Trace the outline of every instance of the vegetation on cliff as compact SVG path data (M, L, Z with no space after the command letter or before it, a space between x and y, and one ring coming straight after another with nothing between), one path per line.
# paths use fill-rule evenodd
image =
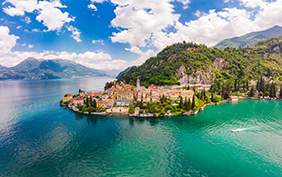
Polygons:
M174 44L165 48L154 57L149 58L145 63L140 66L132 68L127 72L121 75L120 80L124 81L127 83L134 85L138 76L140 77L141 83L142 85L147 86L150 84L161 85L186 84L205 83L212 83L216 80L223 82L231 82L227 84L234 85L235 81L240 86L241 85L251 80L256 80L263 76L270 78L271 76L273 80L281 80L282 68L282 36L259 42L254 48L243 48L239 49L227 47L223 51L216 48L209 48L204 45L199 45L192 43L180 43Z

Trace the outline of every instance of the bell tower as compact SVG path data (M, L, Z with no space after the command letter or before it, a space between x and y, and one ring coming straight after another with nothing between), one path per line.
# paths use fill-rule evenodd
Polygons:
M137 80L137 82L136 87L137 85L137 90L140 90L140 80L138 75Z

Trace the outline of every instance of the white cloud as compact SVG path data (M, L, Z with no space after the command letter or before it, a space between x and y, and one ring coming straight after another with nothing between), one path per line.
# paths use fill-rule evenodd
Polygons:
M92 40L93 45L94 44L99 43L103 45L105 45L103 40Z
M19 29L23 26L17 26L16 29Z
M63 25L72 21L74 21L74 18L69 17L69 13L68 12L64 12L64 13L59 9L62 8L67 8L58 1L51 1L51 2L44 0L45 1L29 0L5 0L4 5L8 4L7 6L3 8L4 12L11 16L24 16L26 12L28 13L32 13L36 10L38 15L37 14L36 20L43 23L43 25L47 27L49 29L45 31L51 31L60 30L63 26ZM30 22L30 18L26 16L25 20L28 24ZM9 4L11 4L15 7L11 7Z
M40 30L38 29L32 29L32 32L40 32Z
M171 4L172 0L166 0L161 3L156 0L145 0L137 2L133 2L129 0L111 0L111 2L118 5L115 11L116 17L111 23L114 28L121 29L120 32L114 33L111 38L112 42L127 43L133 46L143 47L152 45L156 47L160 50L167 45L177 42L186 41L190 41L198 43L203 43L209 46L213 46L219 41L223 39L241 35L249 32L266 29L276 25L282 25L282 10L282 0L277 0L273 2L267 2L263 0L237 0L244 6L249 8L224 8L220 11L216 11L212 9L207 13L198 10L193 14L198 17L198 19L185 22L184 24L179 22L180 15L175 13ZM188 5L190 1L186 0L175 0L183 3L184 5ZM167 27L174 28L174 32L168 31ZM225 0L224 2L232 3L233 1Z
M159 32L166 28L175 24L178 20L180 16L179 14L174 14L173 6L170 0L163 0L161 4L159 1L153 0L134 1L126 0L112 0L111 2L119 6L115 9L116 18L112 20L111 25L117 28L125 28L121 32L113 33L111 39L113 42L128 43L132 46L138 46L145 47L151 38L152 34Z
M2 53L2 55L10 52L12 48L16 45L16 40L20 38L19 37L14 35L10 35L9 32L10 32L8 27L4 26L0 26L0 56Z
M25 21L27 24L31 23L31 19L29 17L25 17Z
M22 46L26 46L26 44L24 43L22 44L20 45Z
M78 30L78 29L70 25L71 26L67 26L68 31L72 32L71 38L72 37L78 42L82 42L82 39L81 41L80 36L81 32L79 31Z
M89 4L88 7L88 8L93 10L96 11L97 11L97 7L93 4Z
M30 44L29 43L28 48L32 49L30 48L34 48L34 45Z
M190 0L175 0L182 3L183 4L183 8L186 9L188 8L188 4L190 3Z

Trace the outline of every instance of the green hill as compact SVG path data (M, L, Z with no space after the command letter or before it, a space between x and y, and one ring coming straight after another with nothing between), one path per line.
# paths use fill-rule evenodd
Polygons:
M253 47L260 41L275 37L282 35L282 27L278 26L275 26L271 28L263 31L254 32L246 34L242 36L223 40L214 46L219 49L223 49L227 47L234 47L238 48L249 47Z
M222 80L238 80L242 81L257 79L262 75L279 79L282 73L282 36L274 38L268 40L259 42L257 46L252 48L245 48L239 49L227 47L223 50L213 48L212 50L204 45L199 45L192 43L180 43L174 44L165 48L154 57L149 58L145 63L140 66L132 68L120 77L120 80L125 80L126 83L135 84L138 75L145 86L150 84L161 85L184 84L211 84L215 79Z

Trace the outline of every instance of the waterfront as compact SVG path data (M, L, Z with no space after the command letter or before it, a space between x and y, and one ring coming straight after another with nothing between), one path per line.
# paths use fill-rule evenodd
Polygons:
M78 88L92 89L94 91L102 90L105 82L112 79L108 78L99 78L95 79L72 79L41 81L14 81L0 82L0 110L1 114L0 125L0 176L131 176L243 176L281 176L282 170L282 118L282 101L241 101L236 104L224 104L216 106L210 106L196 116L149 119L134 119L118 114L111 117L76 114L59 106L58 101L67 92L77 92ZM242 128L242 131L233 133L230 131L235 128Z

